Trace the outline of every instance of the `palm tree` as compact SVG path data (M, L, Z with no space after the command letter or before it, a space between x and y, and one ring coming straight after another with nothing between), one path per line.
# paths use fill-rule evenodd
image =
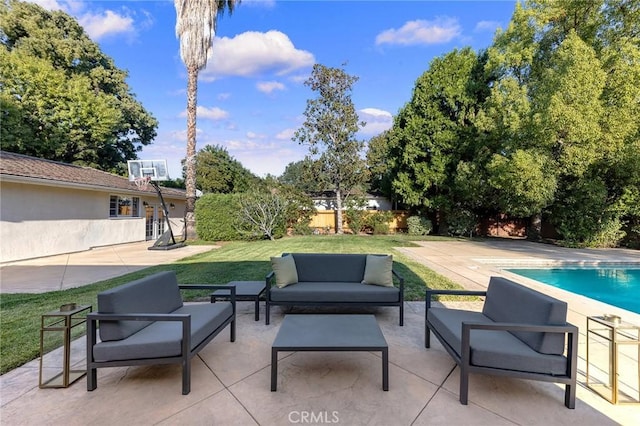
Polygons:
M180 41L180 49L181 57L187 69L188 78L187 89L187 143L186 166L186 212L185 217L186 239L196 239L195 219L196 184L196 118L197 96L197 82L199 71L205 67L211 52L212 41L215 34L218 12L223 12L226 8L231 14L235 6L241 0L174 0L177 15L176 34Z

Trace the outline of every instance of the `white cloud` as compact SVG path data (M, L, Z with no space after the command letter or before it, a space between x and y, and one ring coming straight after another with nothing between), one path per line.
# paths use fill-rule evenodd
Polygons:
M90 6L86 2L74 1L40 0L32 0L31 2L39 5L45 9L53 11L56 10L61 10L75 17L92 40L97 41L109 36L122 34L131 35L135 34L136 30L134 20L130 13L126 10L120 13L109 9L99 12L86 9ZM148 27L152 19L150 14L143 12L147 21L140 24L144 27Z
M135 34L134 21L132 17L119 14L110 10L105 11L97 14L89 13L85 13L78 17L78 21L82 25L89 36L95 41L97 41L106 37L118 34Z
M281 140L291 140L293 137L295 133L296 129L290 128L288 128L276 134L276 139Z
M500 27L500 22L496 21L479 21L476 25L474 31L475 32L493 32L498 28Z
M220 93L219 95L218 93L217 99L223 101L229 99L231 97L231 93Z
M214 39L211 56L205 69L200 72L200 78L204 81L212 81L222 76L255 76L274 71L275 75L283 75L301 68L313 66L315 60L314 56L309 52L302 50L296 49L287 35L279 31L272 30L265 33L251 31L240 34L232 38L224 37Z
M210 120L217 121L223 120L229 117L229 113L228 112L217 107L212 107L208 108L203 106L198 106L196 111L197 117ZM187 111L185 110L178 115L181 117L187 117Z
M360 130L361 135L373 136L377 135L393 126L393 118L392 114L386 111L374 108L366 108L358 111L360 120L365 121L366 125Z
M266 137L266 135L262 134L255 133L255 132L250 131L246 133L246 137L249 139L265 139Z
M255 85L259 91L263 93L269 94L276 90L284 90L285 88L284 84L274 81L270 81L268 82L259 82Z
M457 19L446 17L439 17L434 20L418 20L406 22L400 29L387 29L376 36L376 45L388 44L393 45L421 45L446 43L461 35L461 28Z

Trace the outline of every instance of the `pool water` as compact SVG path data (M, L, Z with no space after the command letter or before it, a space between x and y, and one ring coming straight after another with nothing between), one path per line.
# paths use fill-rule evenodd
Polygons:
M640 266L623 266L589 267L553 269L506 269L507 271L565 290L578 294L612 305L640 314Z

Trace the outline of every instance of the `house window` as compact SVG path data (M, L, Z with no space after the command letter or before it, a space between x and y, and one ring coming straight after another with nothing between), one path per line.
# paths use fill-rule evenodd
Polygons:
M109 217L140 217L139 212L139 197L130 197L118 195L111 195L110 198Z

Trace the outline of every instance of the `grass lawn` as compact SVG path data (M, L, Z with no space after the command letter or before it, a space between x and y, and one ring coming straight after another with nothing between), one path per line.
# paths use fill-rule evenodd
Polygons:
M214 284L224 284L233 280L262 280L271 269L269 258L287 252L367 253L394 254L394 269L405 278L405 300L424 300L425 287L444 289L462 288L460 286L398 252L394 247L413 246L412 238L405 235L385 236L374 236L330 235L321 236L289 237L274 241L240 242L225 243L221 248L187 258L175 263L156 266L108 280L77 288L40 294L2 294L0 298L0 375L5 373L39 356L39 336L41 315L59 308L62 304L72 302L97 306L96 295L101 291L159 271L174 270L181 284L209 283ZM84 327L76 327L75 337L84 334ZM202 295L209 294L205 290Z

